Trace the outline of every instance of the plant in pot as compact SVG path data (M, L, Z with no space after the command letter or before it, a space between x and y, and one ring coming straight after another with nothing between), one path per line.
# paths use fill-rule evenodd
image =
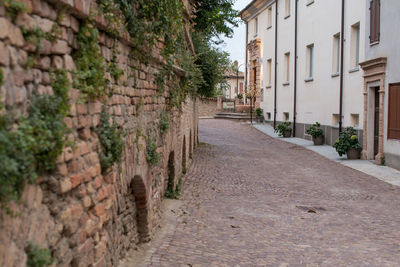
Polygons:
M339 137L336 141L334 145L333 145L336 150L340 156L346 154L348 159L358 159L360 156L361 147L358 140L357 133L355 129L351 127L347 127L344 131L340 133Z
M286 138L291 136L292 128L290 127L291 123L287 121L287 122L282 123L277 125L275 129L275 132L278 133L278 136L284 136L282 137Z
M237 96L238 99L241 100L243 99L243 94L241 93L240 92Z
M322 129L320 128L321 126L319 122L315 122L317 123L312 124L308 130L306 131L307 133L308 134L312 136L312 139L314 143L314 145L322 145L324 142L324 133Z
M256 116L256 118L259 123L263 123L264 121L263 110L262 108L258 108L255 110Z

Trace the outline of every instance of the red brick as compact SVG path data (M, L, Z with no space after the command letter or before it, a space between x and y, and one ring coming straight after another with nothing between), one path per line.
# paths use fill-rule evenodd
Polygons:
M101 176L97 176L93 182L93 184L92 182L94 188L97 189L102 185L103 181L102 177Z
M83 178L82 174L78 173L80 174L77 174L70 176L70 180L71 182L72 188L74 188L81 184L83 180Z

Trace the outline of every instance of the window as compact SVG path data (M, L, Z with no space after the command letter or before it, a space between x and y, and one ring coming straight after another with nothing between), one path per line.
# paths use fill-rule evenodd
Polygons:
M307 46L307 52L306 69L306 81L311 81L313 80L314 62L314 44L311 44Z
M334 126L338 126L339 124L339 114L332 114L332 125Z
M288 84L290 79L290 53L288 52L289 53L285 53L284 58L284 84Z
M267 29L271 28L272 26L272 7L270 6L267 11Z
M266 114L267 116L267 120L271 120L271 112L267 112Z
M360 24L358 23L351 27L351 41L350 50L351 48L350 54L351 65L350 63L352 70L349 71L358 70L359 66L358 68L360 57L359 59L360 53Z
M283 117L285 121L289 121L289 112L284 112L283 115Z
M285 18L286 18L290 16L290 0L285 0Z
M332 63L332 74L339 74L340 54L340 33L333 35L333 44Z
M350 123L352 127L357 128L359 127L359 114L350 114Z
M380 0L371 0L370 3L370 37L369 35L370 40L370 44L376 44L380 39Z
M258 32L258 18L259 17L255 18L254 25L254 36L257 36Z
M263 102L264 100L264 90L265 89L261 88L260 101Z
M271 74L272 72L272 59L268 59L267 62L267 86L271 86L272 78Z
M390 84L389 87L389 96L388 117L388 139L395 139L400 140L400 83L396 84Z

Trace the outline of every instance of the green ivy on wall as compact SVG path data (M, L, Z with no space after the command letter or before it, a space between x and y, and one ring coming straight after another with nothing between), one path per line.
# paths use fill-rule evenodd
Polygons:
M7 202L14 200L18 200L26 183L34 183L39 175L53 170L56 164L56 160L67 143L67 134L69 131L63 120L69 111L68 98L68 92L70 88L70 84L65 70L58 70L53 75L53 81L51 85L53 89L53 95L37 95L33 96L30 107L28 109L28 115L16 118L10 112L0 115L0 200L2 208L7 209Z
M101 114L100 123L97 128L97 132L101 146L100 157L100 161L101 165L102 173L106 173L112 167L114 163L120 163L121 161L123 149L123 144L122 137L123 133L116 124L110 124L110 117L104 108Z
M77 41L79 48L73 55L73 56L77 69L74 73L74 87L82 91L82 100L87 101L90 99L100 99L106 96L109 86L109 82L105 76L105 64L100 52L99 39L99 32L90 21L87 21L82 24L77 37Z

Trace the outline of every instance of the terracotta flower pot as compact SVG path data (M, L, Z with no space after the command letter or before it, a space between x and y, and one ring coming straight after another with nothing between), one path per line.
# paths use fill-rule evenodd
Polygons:
M347 159L352 160L359 159L360 157L360 150L358 149L351 148L347 151L346 155L347 153Z
M322 145L324 142L324 137L322 134L321 136L315 137L312 138L312 139L314 143L314 145Z
M291 137L291 130L288 130L284 132L283 135L284 138L288 138Z

